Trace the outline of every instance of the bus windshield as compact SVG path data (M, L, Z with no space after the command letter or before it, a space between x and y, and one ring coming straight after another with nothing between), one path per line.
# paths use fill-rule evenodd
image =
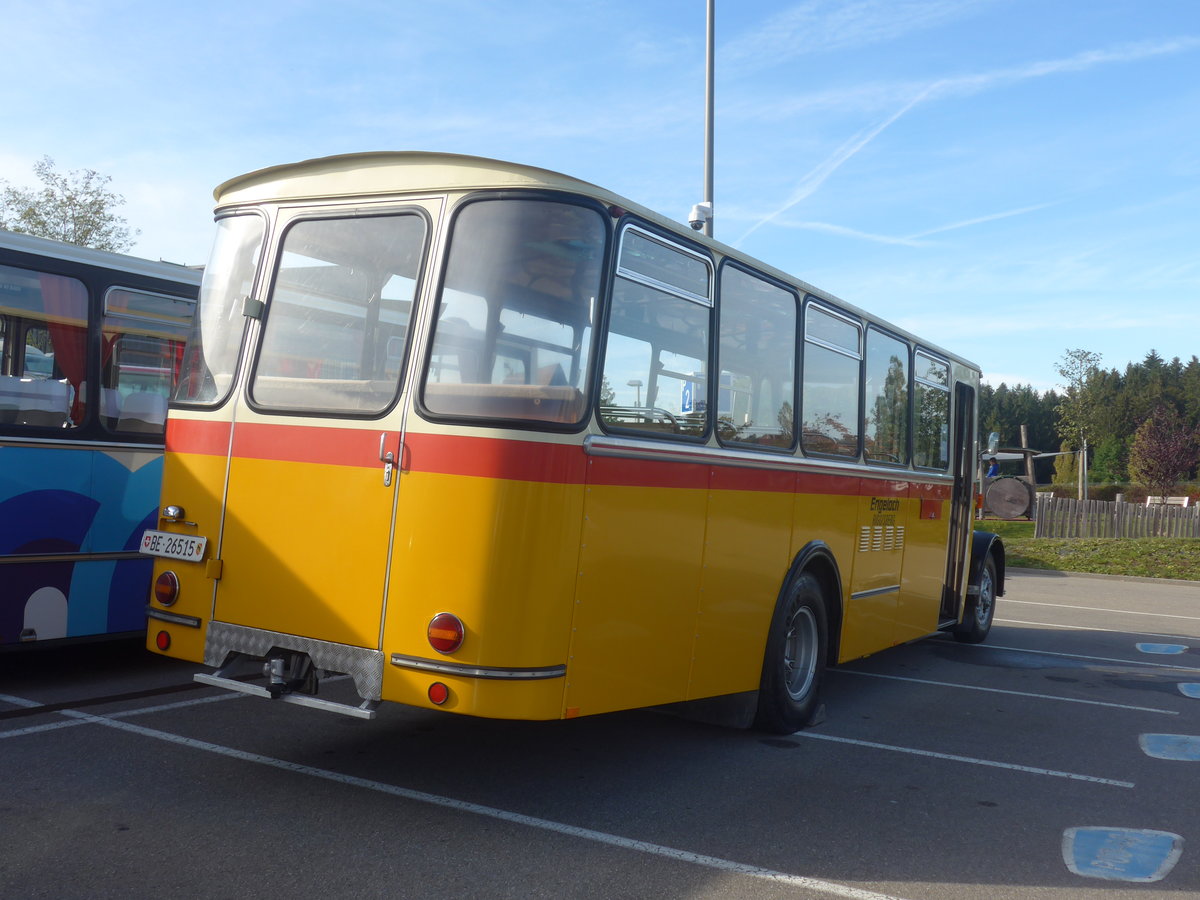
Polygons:
M190 404L218 405L226 399L234 379L244 326L243 301L250 296L264 238L264 221L259 215L238 215L220 219L212 253L202 281L199 309L188 344L180 378L173 400Z

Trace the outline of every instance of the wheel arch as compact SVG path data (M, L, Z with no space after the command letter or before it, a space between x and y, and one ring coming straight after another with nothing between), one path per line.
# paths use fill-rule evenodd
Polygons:
M811 573L819 582L826 610L828 633L826 666L836 665L839 655L841 634L844 617L842 583L839 567L832 551L824 541L814 540L808 543L796 554L781 589L781 595L797 577L805 573Z
M982 531L973 531L968 579L969 585L978 585L981 571L985 561L989 555L993 558L996 572L996 594L1001 597L1005 592L1005 551L1002 539L994 533Z

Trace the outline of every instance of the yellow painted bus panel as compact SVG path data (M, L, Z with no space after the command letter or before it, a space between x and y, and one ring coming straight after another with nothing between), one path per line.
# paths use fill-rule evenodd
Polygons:
M502 719L552 720L564 718L563 694L564 682L563 677L535 680L515 680L483 679L428 673L385 664L382 693L384 699L417 707L443 710L452 713ZM440 707L428 700L429 685L438 681L449 687L449 699Z
M196 526L159 521L154 527L164 531L192 536L202 536L208 539L205 561L215 558L218 551L221 495L226 465L224 458L210 455L167 452L164 458L162 505L175 505L184 508L185 520L195 522ZM153 578L169 569L177 575L180 585L178 601L168 609L172 612L201 619L201 628L167 624L150 619L146 647L159 654L154 635L165 628L172 636L172 643L165 655L197 662L203 661L205 631L212 612L214 581L205 574L206 562L194 563L156 558L153 570ZM147 598L153 608L164 608L151 598Z
M222 621L364 647L378 647L392 497L392 490L383 486L381 468L238 458L232 459L223 543L228 548L217 593L216 618Z
M772 490L720 490L724 483L737 477L735 470L714 468L711 474L712 492L709 499L705 546L698 611L695 624L694 656L687 699L758 689L766 638L776 602L791 564L790 548L795 476L784 472L770 477Z
M852 557L852 568L840 659L849 660L870 654L894 645L894 628L903 560L903 531L907 500L892 494L878 482L874 493L858 497L858 517L855 550ZM872 482L865 482L864 491L873 489Z
M795 500L790 561L813 541L823 541L839 567L843 596L834 599L841 604L843 617L846 613L851 579L859 498L852 492L857 491L859 479L854 477L846 480L846 485L841 493L820 494L812 493L798 493ZM845 653L847 628L844 624L837 656L839 662L847 660Z
M896 616L896 643L911 641L930 634L937 630L946 565L948 538L948 502L942 501L938 518L922 519L920 513L922 506L919 497L908 500L911 505L907 524L902 585Z
M505 667L547 667L566 663L582 508L582 486L419 472L402 473L384 635L385 652L438 659L427 638L427 624L439 612L452 612L463 620L467 634L462 649L445 659L457 663Z
M565 704L585 715L619 709L680 701L686 698L694 632L708 490L593 484L587 490Z

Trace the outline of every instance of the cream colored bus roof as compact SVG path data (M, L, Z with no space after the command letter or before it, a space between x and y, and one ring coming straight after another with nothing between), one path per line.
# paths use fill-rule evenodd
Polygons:
M218 208L247 203L310 201L335 198L382 197L399 194L512 188L561 190L579 193L634 213L667 229L688 233L687 226L588 182L542 168L475 156L417 151L377 151L330 156L265 168L230 179L214 190ZM978 366L953 353L925 341L783 271L748 258L738 250L693 232L689 237L735 259L743 259L761 272L799 285L802 289L887 328L978 372Z
M331 197L375 196L398 193L516 187L560 189L574 191L626 205L625 201L593 184L545 169L479 157L452 154L409 151L381 151L339 155L265 168L232 179L218 186L213 194L219 205L280 200L304 200Z

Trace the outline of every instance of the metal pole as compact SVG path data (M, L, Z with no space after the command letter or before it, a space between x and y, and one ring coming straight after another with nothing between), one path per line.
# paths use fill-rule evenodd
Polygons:
M714 110L714 42L715 0L707 0L707 13L706 90L705 139L704 178L704 193L703 198L711 211L713 198ZM704 222L703 233L708 236L713 235L712 215Z

